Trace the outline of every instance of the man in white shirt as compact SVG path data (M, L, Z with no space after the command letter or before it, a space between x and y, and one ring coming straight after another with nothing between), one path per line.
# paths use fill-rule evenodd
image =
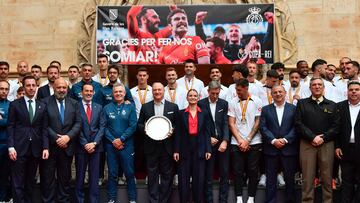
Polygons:
M212 66L210 69L210 78L212 81L216 81L220 83L221 84L221 80L222 74L220 68L221 67L216 66ZM219 99L220 98L225 100L227 94L228 88L223 85L221 85ZM208 87L210 86L207 86L201 90L200 95L200 99L201 99L205 98L209 96L208 93Z
M257 61L251 60L249 60L246 65L247 69L248 67L249 73L249 74L247 78L249 82L249 86L254 85L254 84L257 85L262 86L262 83L258 80L255 78L258 70L257 71L257 66L258 66L256 62Z
M327 63L325 60L321 59L318 59L314 61L311 68L313 73L313 77L321 77L323 80L325 89L324 90L324 96L328 99L335 102L338 102L337 91L335 86L330 82L324 79L325 77L325 71L327 67ZM308 88L302 88L301 91L301 98L311 97L310 85Z
M271 70L275 70L278 74L279 76L279 80L278 84L280 85L284 85L289 81L284 81L284 80L285 65L284 64L280 62L278 62L274 63L271 67Z
M108 57L104 54L99 54L97 57L97 64L99 68L99 72L95 75L92 77L92 81L93 80L100 83L103 87L107 85L109 83L109 79L107 73L109 63L108 61Z
M262 152L261 136L258 131L260 122L260 116L262 104L260 100L256 97L249 94L248 88L249 84L247 79L241 79L236 82L236 90L238 97L234 98L230 103L228 112L229 118L229 126L233 135L231 139L231 147L230 147L233 159L233 165L235 176L235 194L237 198L237 203L243 203L242 195L242 191L244 184L244 172L249 179L248 190L249 197L246 203L254 203L254 198L256 193L258 178L260 159Z
M8 62L4 61L0 61L0 79L3 80L8 81L9 85L9 92L7 98L9 101L13 101L16 97L16 95L17 91L14 92L15 86L17 90L18 89L18 85L14 82L8 78L9 72L10 67Z
M300 84L301 77L299 71L295 69L293 70L291 70L289 74L289 84L291 85L284 88L287 90L286 97L285 97L287 102L291 104L296 105L299 100L300 99L301 99L300 95L300 91L302 86Z
M164 97L167 100L178 105L179 110L185 109L188 105L188 103L186 99L187 91L182 87L177 84L177 73L175 68L171 67L170 67L166 69L165 77L168 83L164 90L165 90Z
M343 80L345 77L344 78L345 74L345 67L346 63L350 62L351 60L352 62L351 58L344 56L346 57L342 57L339 61L339 68L341 72L341 74L340 75L336 75L334 78L334 82L337 82Z
M297 69L299 72L301 77L300 84L302 86L304 86L304 84L308 86L309 86L309 82L311 77L309 75L309 67L307 61L303 60L299 60L296 65Z
M339 101L343 101L347 99L347 89L348 91L347 85L349 81L355 80L359 81L360 78L359 77L360 70L359 69L359 63L356 61L350 61L345 64L343 78L336 83L336 87L339 94Z
M269 104L273 103L273 100L271 94L271 88L279 83L279 74L274 70L268 70L266 74L266 78L265 83L262 87L262 90L259 95L258 95L262 102L263 106L269 105Z
M9 96L14 99L16 98L17 90L20 86L24 86L22 84L22 80L29 72L29 67L27 62L25 61L19 61L17 65L17 72L19 76L18 78L11 81L10 84L12 84L13 88L10 88Z
M199 94L201 91L204 87L204 83L200 80L195 77L195 73L196 69L195 62L192 60L186 60L184 64L184 69L185 75L177 80L177 84L181 87L182 87L187 91L191 90L189 89L195 89Z

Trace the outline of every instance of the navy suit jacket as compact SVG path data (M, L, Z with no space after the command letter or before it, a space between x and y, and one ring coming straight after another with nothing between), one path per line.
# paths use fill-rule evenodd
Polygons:
M86 111L84 108L82 101L78 103L78 107L80 110L82 127L80 132L78 145L76 153L87 153L87 152L84 147L87 144L92 142L96 142L97 144L95 150L95 152L99 152L103 151L103 144L102 140L104 133L105 123L105 119L102 115L102 107L101 105L94 102L91 103L91 119L90 124L87 118Z
M276 155L281 154L287 156L292 156L298 154L299 144L299 139L295 131L295 116L296 108L293 104L285 103L284 111L282 119L281 126L279 124L275 105L273 104L268 105L262 108L262 111L260 119L260 130L264 141L263 144L264 149L264 153L268 155ZM274 145L270 144L273 139L277 139L280 138L284 138L289 142L281 149L277 149Z
M221 143L221 141L225 141L229 142L229 134L228 117L227 112L228 114L228 102L220 98L218 100L216 104L215 115L215 122L213 119L210 108L209 100L208 98L204 98L198 102L199 107L202 109L206 109L206 110L209 114L208 116L211 120L208 127L209 128L211 137L217 138L220 141L217 143ZM218 136L219 137L216 137L216 132L217 130ZM216 131L215 132L215 128L216 126Z
M184 110L180 110L179 121L179 127L177 127L177 131L175 135L175 144L174 153L179 153L181 159L187 159L191 156L189 148L190 144L189 126L188 119L190 115ZM205 159L205 153L211 153L210 131L208 127L210 122L209 114L206 109L202 109L202 111L198 113L198 133L197 137L198 149L198 158Z
M353 157L353 156L357 156L360 152L360 112L358 115L355 124L354 128L355 142L355 149L357 153L355 154L349 154L348 150L349 148L351 132L352 130L350 112L348 99L337 104L337 110L341 120L339 131L339 134L337 135L336 144L336 148L341 148L341 149L343 153L343 160L350 159L354 158Z
M49 149L49 142L47 129L48 121L46 109L46 105L40 101L36 100L35 105L35 114L31 123L27 107L27 103L24 98L20 98L10 103L9 111L7 132L8 134L8 147L14 147L16 151L18 156L25 156L30 146L31 148L32 155L36 157L40 157L43 149Z
M54 149L64 150L68 156L72 156L74 152L75 142L76 142L76 138L79 134L81 129L81 116L80 111L78 107L77 101L68 97L65 98L65 106L64 121L63 125L61 121L59 109L54 94L53 96L48 97L44 100L47 106L47 113L49 121L48 127L48 131L50 144L49 151L56 150ZM64 135L68 135L70 138L67 148L63 149L57 146L56 141L58 139L57 134Z
M47 97L51 96L50 93L49 84L46 85L41 87L40 87L37 92L37 99L40 100L41 100Z
M178 122L177 120L179 119L178 114L179 116L178 110L179 112L178 106L175 104L165 100L164 107L163 115L171 121L173 129L174 129L173 133L174 133L172 136L160 142L162 142L163 143L166 150L171 157L173 153L173 144L174 146L173 139L175 133L176 135L176 130L175 130ZM138 122L138 130L143 133L145 134L145 132L144 131L146 121L155 115L154 105L154 101L150 101L142 106ZM152 140L151 138L146 135L145 135L144 140L144 153L147 154L151 154L158 146L159 141Z

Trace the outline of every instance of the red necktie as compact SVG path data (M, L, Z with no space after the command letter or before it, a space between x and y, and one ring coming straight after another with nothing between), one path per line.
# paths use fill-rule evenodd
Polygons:
M92 112L91 111L90 104L89 103L85 104L87 105L86 112L87 117L89 124L91 121L91 116Z

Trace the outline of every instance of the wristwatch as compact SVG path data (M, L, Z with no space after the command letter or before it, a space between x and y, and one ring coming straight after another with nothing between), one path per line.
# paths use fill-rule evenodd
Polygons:
M97 146L97 142L93 142L94 145Z
M251 140L248 136L246 139L250 144Z

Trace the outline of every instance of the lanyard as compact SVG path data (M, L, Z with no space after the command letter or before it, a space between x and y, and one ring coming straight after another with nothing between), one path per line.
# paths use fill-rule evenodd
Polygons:
M148 89L148 86L146 87L144 95L141 94L141 91L138 85L138 94L141 105L142 104L146 103L145 102Z
M240 107L242 111L242 116L241 121L244 125L246 122L246 117L245 119L246 115L247 107L250 100L251 96L249 95L246 101L245 105L244 106L241 100L240 101Z
M290 87L289 91L288 95L289 93L289 99L291 104L293 104L293 99L294 101L293 96L291 92L292 92L292 88ZM298 94L300 90L300 85L296 88L295 93L294 95L298 95Z

